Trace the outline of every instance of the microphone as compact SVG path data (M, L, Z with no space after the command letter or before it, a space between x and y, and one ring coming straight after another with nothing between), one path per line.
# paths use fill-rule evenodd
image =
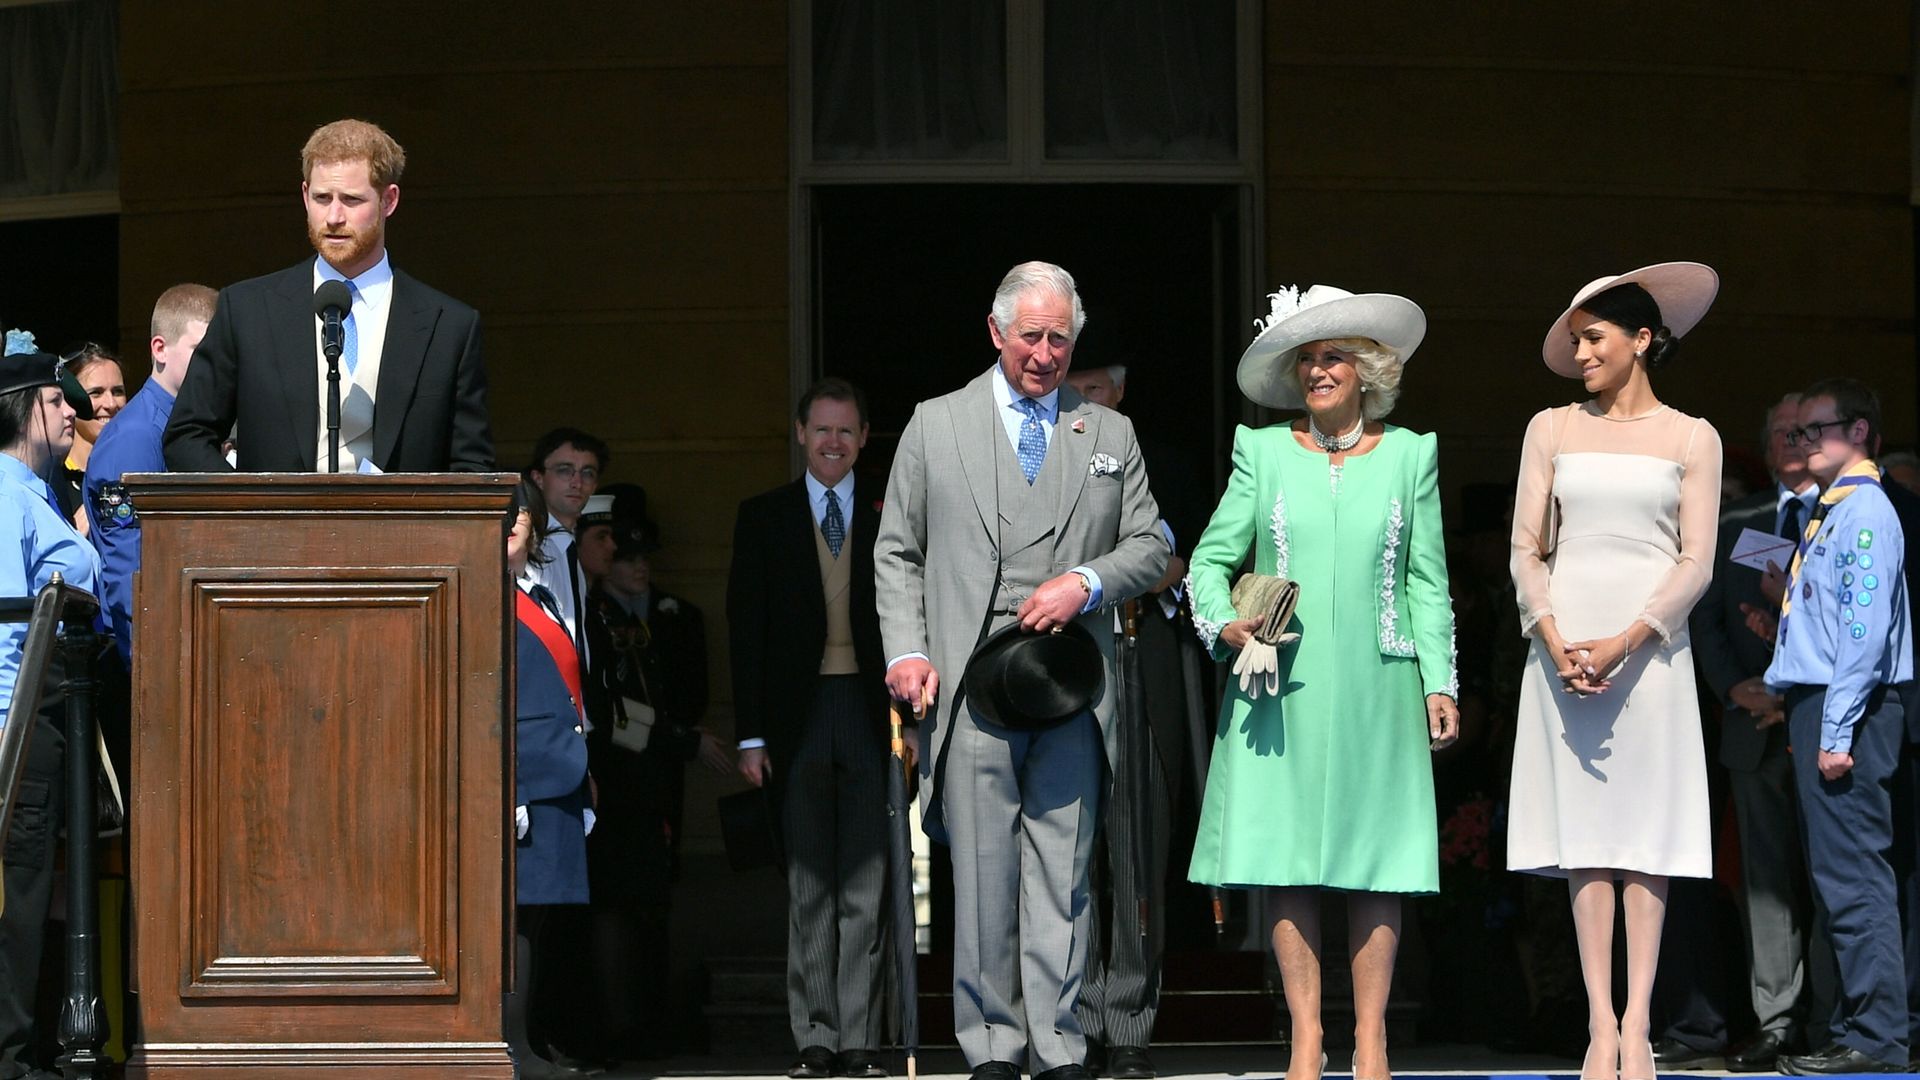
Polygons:
M344 339L343 321L351 309L351 294L345 282L333 279L325 281L316 289L313 300L314 312L322 321L322 349L328 364L328 401L327 424L329 436L328 472L339 472L340 409L339 365Z
M351 309L351 294L346 284L338 280L329 280L322 283L314 293L313 306L314 313L322 319L323 350L330 361L338 360L343 347L343 321Z

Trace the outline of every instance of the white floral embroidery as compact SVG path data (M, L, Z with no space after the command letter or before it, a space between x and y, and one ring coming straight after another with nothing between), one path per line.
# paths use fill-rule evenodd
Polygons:
M1288 577L1290 558L1290 552L1284 504L1284 491L1276 492L1276 498L1270 517L1270 526L1276 553L1276 575L1282 578Z
M1190 573L1183 578L1183 590L1188 598L1193 623L1196 631L1206 649L1211 653L1223 626L1206 618L1198 611L1197 598Z
M1382 555L1383 571L1383 583L1380 596L1381 602L1379 637L1381 652L1386 655L1405 657L1415 657L1415 646L1411 639L1399 635L1397 628L1398 614L1395 605L1395 572L1401 532L1404 523L1401 500L1393 497L1390 501L1390 510L1385 537L1386 545Z
M1440 692L1458 702L1459 698L1458 683L1459 685L1457 662L1457 633L1450 602L1448 608L1449 634L1448 680Z

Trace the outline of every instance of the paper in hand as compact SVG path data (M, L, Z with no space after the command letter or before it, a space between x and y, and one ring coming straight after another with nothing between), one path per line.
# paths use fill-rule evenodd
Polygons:
M1795 546L1794 541L1746 527L1737 538L1729 560L1734 564L1753 568L1764 573L1769 562L1782 569L1789 565Z

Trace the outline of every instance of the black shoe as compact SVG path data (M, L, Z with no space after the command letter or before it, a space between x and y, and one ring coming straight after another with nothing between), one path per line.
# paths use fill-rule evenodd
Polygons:
M1088 1073L1083 1065L1076 1063L1070 1063L1046 1070L1034 1076L1032 1080L1090 1080Z
M883 1063L881 1054L875 1049L854 1049L841 1052L839 1061L838 1075L859 1080L883 1080L891 1075Z
M834 1075L835 1057L834 1053L826 1047L815 1045L806 1047L801 1050L797 1059L789 1068L786 1075L793 1080L826 1080Z
M1778 1057L1789 1047L1787 1033L1763 1031L1738 1050L1727 1056L1725 1066L1730 1072L1774 1072Z
M1695 1049L1673 1038L1663 1038L1653 1043L1651 1048L1654 1060L1658 1065L1670 1070L1711 1069L1724 1068L1724 1054L1720 1051Z
M1783 1055L1778 1058L1778 1071L1790 1075L1819 1075L1865 1073L1898 1073L1905 1070L1898 1064L1879 1061L1856 1049L1834 1042L1822 1050L1808 1055Z
M1108 1057L1108 1048L1102 1043L1094 1039L1089 1038L1086 1043L1085 1068L1090 1076L1098 1077L1107 1075Z
M536 1055L530 1055L524 1060L515 1063L515 1075L518 1080L581 1080L585 1074L569 1067L547 1060Z
M1109 1050L1107 1075L1116 1080L1155 1080L1157 1073L1144 1047L1128 1046L1115 1046Z
M1004 1061L989 1061L973 1067L970 1076L970 1080L1020 1080L1020 1068L1012 1063Z

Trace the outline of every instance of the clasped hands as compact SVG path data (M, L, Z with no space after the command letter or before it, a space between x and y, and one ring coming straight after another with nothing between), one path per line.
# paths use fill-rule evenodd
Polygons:
M1624 662L1635 646L1634 628L1645 625L1637 622L1628 630L1609 637L1583 640L1570 643L1561 638L1550 618L1542 620L1542 633L1555 663L1556 673L1562 682L1562 691L1582 697L1602 693L1611 687L1610 677Z

